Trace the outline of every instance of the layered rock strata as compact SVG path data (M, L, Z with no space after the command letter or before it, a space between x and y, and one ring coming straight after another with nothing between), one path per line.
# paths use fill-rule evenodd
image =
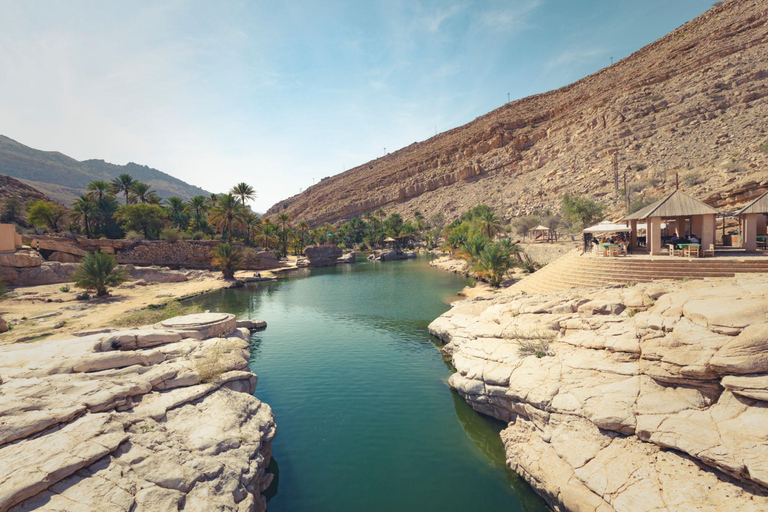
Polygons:
M271 441L277 431L270 407L252 396L258 379L248 368L250 334L247 328L237 328L233 314L207 314L191 315L141 329L105 332L69 339L41 341L0 347L0 511L44 510L49 511L138 511L199 510L263 511L267 506L262 494L273 478L266 470L271 458Z
M448 382L477 410L509 423L502 433L509 466L527 480L557 511L768 511L768 276L676 283L651 283L630 287L561 292L529 296L521 295L460 302L430 325L430 331L445 342L444 352L451 355L457 371Z

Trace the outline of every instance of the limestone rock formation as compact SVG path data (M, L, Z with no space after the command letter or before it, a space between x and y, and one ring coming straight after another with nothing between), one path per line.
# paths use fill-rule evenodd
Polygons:
M236 328L233 314L206 314L177 318L154 327L89 334L74 339L52 339L22 344L0 345L0 478L0 511L46 510L51 511L103 510L108 511L210 510L263 511L267 505L262 494L273 478L266 470L271 457L271 441L277 431L270 407L252 396L258 378L248 368L249 330Z
M429 326L432 333L445 341L444 352L451 355L457 371L448 382L477 410L509 423L502 435L510 467L522 476L559 511L768 511L768 357L768 276L673 283L649 283L626 288L589 289L528 296L509 293L486 300L463 300Z
M304 220L314 226L359 216L379 208L411 217L417 209L428 217L441 211L450 222L478 203L486 203L507 218L536 211L559 210L563 193L582 194L609 205L611 214L624 213L624 198L614 176L626 174L632 200L658 198L676 183L670 169L679 169L681 188L715 206L729 211L768 190L768 139L762 121L768 113L768 68L765 57L768 46L768 0L724 0L700 16L622 60L566 87L512 102L463 125L326 179L273 206L266 214L288 213L295 221Z
M416 251L403 251L399 249L387 249L379 251L374 251L368 258L369 260L376 261L389 261L409 259L416 258L418 255Z
M22 249L11 253L0 253L0 266L24 269L32 267L38 267L42 265L43 259L41 255L37 251L30 249Z
M332 266L336 264L339 257L341 257L343 252L341 248L335 245L322 245L318 246L309 246L304 249L304 254L307 260L306 264L311 267Z
M337 263L354 263L356 259L356 253L353 251L342 255L342 256L337 259Z

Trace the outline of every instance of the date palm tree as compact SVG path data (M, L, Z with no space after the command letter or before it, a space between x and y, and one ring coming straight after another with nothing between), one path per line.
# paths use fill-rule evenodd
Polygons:
M111 185L113 190L115 194L122 192L124 192L125 204L129 204L129 196L135 181L131 175L123 173L113 180Z
M259 246L270 249L277 245L279 240L277 235L278 227L273 224L262 224L260 229L255 238L255 243Z
M97 204L90 200L87 196L81 195L75 202L72 209L75 214L75 220L82 221L86 232L86 237L91 238L91 220L97 215L99 211Z
M245 210L242 204L238 198L231 194L221 194L218 198L216 203L211 210L210 219L222 234L226 229L228 242L231 243L234 229L243 227L245 219Z
M281 223L282 227L280 235L281 245L281 251L284 256L287 252L288 235L286 227L287 224L290 220L290 216L285 213L281 213L277 215L277 221Z
M166 199L166 207L169 219L174 226L181 229L186 229L188 222L188 218L185 212L187 206L181 198L174 196Z
M299 232L300 238L299 237L300 243L300 248L299 252L302 252L306 244L305 239L306 234L310 227L306 221L300 221L297 226Z
M245 206L247 202L256 198L257 196L255 189L251 186L244 182L241 182L234 186L230 191L230 193L236 196L240 197L241 202Z
M515 261L512 257L511 253L503 243L493 243L486 246L478 255L477 261L474 267L478 274L482 277L486 278L491 286L498 287L507 271L515 265Z
M98 297L108 295L108 286L116 286L128 280L129 278L125 269L118 268L117 263L114 256L100 251L88 253L83 259L75 272L72 276L76 286L85 289L94 289Z
M153 195L156 196L155 192L151 189L150 185L140 182L134 182L131 187L130 192L134 194L135 197L139 202L147 204L157 204L152 201L154 200Z
M100 201L105 195L109 195L112 188L111 184L104 181L93 181L87 185L87 189L89 192L88 196L92 199L96 201Z
M237 247L228 242L217 245L212 252L212 263L218 267L222 271L224 279L233 279L236 271L242 262L243 258L242 251Z
M189 202L186 204L185 211L192 216L195 229L199 229L205 225L205 215L208 210L208 203L206 197L201 195L199 195L191 198Z
M476 218L481 231L489 240L493 240L496 233L502 230L502 226L494 211L490 209L484 209L479 211Z

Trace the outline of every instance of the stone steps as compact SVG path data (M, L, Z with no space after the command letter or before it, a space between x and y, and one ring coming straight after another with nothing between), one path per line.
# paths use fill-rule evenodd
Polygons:
M768 273L768 258L753 258L743 260L710 258L687 259L657 258L598 258L580 255L579 251L573 251L546 266L537 272L513 285L513 289L529 293L542 293L577 288L586 288L610 285L622 285L633 282L648 282L658 280L676 280L733 277L738 273Z

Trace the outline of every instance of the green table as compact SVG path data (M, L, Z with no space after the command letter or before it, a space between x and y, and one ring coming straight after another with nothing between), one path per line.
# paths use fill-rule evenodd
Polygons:
M682 244L677 244L681 249L681 250L685 251L686 248L695 246L700 248L700 244L696 243L686 243Z

